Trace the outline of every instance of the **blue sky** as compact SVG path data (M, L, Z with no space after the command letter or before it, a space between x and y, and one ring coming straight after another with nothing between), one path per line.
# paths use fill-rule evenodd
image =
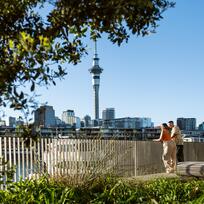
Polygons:
M145 37L140 37L132 36L127 44L124 43L121 47L114 45L105 38L98 40L98 52L100 60L100 65L104 70L101 75L100 98L100 116L103 108L114 107L116 112L116 117L151 117L155 125L171 120L176 120L177 117L193 117L197 118L197 123L204 122L204 93L203 95L204 82L203 78L204 74L204 20L204 14L203 10L204 6L204 1L200 0L194 1L178 0L175 8L167 10L164 15L164 19L159 22L159 26L156 33ZM54 107L57 116L61 117L62 111L72 108L77 116L82 117L87 114L94 117L93 100L93 92L91 80L91 76L88 70L92 65L92 60L94 49L94 45L91 41L88 45L89 55L83 57L82 62L76 66L68 65L68 74L63 81L58 81L57 85L48 89L43 88L38 91L41 96L38 100L43 103L46 102ZM17 115L10 110L7 110L7 115Z

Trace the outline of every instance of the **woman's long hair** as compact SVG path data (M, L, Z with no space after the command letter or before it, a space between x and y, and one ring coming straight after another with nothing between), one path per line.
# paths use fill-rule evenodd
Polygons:
M167 124L168 123L162 123L163 128L167 130L169 130L169 128Z

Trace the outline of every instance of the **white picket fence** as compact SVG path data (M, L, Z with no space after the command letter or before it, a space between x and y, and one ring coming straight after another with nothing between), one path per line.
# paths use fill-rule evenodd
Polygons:
M89 171L98 171L99 173L103 171L113 171L116 173L127 174L134 170L135 161L134 158L134 142L132 141L88 139L65 139L45 138L41 138L36 141L31 139L23 140L23 138L13 137L0 137L0 157L9 162L8 165L0 166L0 172L8 169L8 166L15 166L16 170L13 181L18 181L22 176L22 179L28 178L34 176L38 176L46 173L50 175L58 175L83 174Z

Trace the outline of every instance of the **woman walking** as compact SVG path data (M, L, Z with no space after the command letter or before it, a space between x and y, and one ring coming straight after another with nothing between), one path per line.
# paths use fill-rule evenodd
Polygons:
M159 139L155 139L152 141L159 141L163 143L163 151L162 158L166 171L166 173L173 173L175 171L176 167L176 145L174 141L172 140L168 125L165 123L164 123L160 126L161 128L161 132L160 137Z

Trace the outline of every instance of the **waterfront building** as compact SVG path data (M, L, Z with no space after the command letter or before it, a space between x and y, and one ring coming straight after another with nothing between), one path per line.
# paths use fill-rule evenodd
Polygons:
M148 128L152 127L152 125L151 118L145 118L135 117L131 118L129 117L126 117L122 118L118 118L110 120L104 120L103 123L103 127L106 128L110 128L127 129L133 129Z
M44 105L37 109L34 113L34 122L36 126L41 127L39 126L46 127L54 127L56 124L55 112L52 106Z
M110 120L115 119L115 109L113 108L106 108L106 109L102 111L102 120Z
M204 131L202 130L183 130L181 131L183 138L184 142L204 142Z
M95 118L94 118L96 121L99 120L99 94L100 78L100 74L101 74L103 70L99 65L99 60L97 52L96 40L95 42L95 52L93 60L93 65L89 70L89 71L92 75L92 82L94 93L94 114Z
M177 118L177 123L178 127L182 130L196 130L196 118Z
M152 123L151 118L145 117L141 118L138 119L141 121L140 127L143 128L150 128L154 126L154 123Z

